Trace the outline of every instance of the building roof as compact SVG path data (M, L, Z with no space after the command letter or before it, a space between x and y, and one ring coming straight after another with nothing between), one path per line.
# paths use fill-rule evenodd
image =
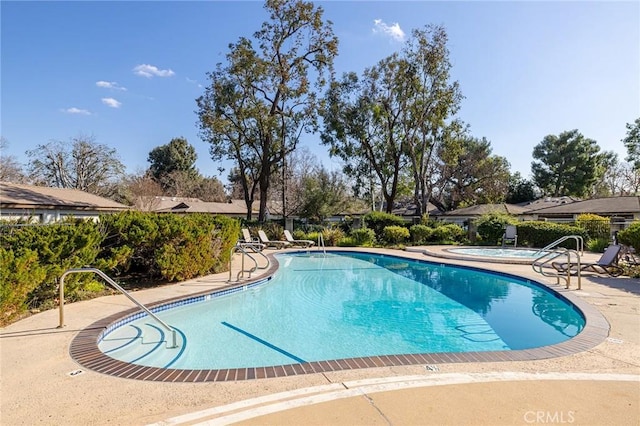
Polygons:
M105 211L117 211L130 209L130 207L106 198L75 189L46 187L0 182L0 206L4 208L27 209L61 209L59 208L71 209Z
M486 204L476 205L443 213L442 216L457 216L472 217L495 212L516 215L522 214L530 210L525 207L512 204L503 203L501 204Z
M640 197L636 196L619 196L617 197L612 197L598 198L574 202L530 211L530 213L534 213L540 215L545 215L550 214L555 215L559 214L570 215L588 213L606 216L613 216L621 214L625 214L640 213Z
M523 203L519 203L517 204L530 210L536 210L544 208L553 207L573 203L577 201L581 201L581 199L568 196L563 196L559 197L547 197L541 198L536 200Z
M153 211L161 213L204 213L241 216L246 216L247 210L244 200L231 200L225 203L219 202L205 202L198 199L182 199L182 201L172 201L171 206L162 208L154 208ZM252 206L252 212L257 213L258 211L256 205L260 203L255 202Z

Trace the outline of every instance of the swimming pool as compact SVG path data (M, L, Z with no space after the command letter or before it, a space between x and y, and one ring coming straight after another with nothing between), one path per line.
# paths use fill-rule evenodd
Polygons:
M137 314L137 318L126 318L110 326L100 337L99 347L107 355L122 362L161 369L208 370L240 369L295 364L321 363L330 360L361 359L407 354L508 352L558 344L574 337L583 329L585 321L578 309L562 297L532 282L509 275L389 256L354 252L339 252L325 256L303 253L279 255L280 268L271 280L259 282L250 287L219 294L204 295L160 311L158 315L180 331L179 349L167 349L164 334L144 314Z

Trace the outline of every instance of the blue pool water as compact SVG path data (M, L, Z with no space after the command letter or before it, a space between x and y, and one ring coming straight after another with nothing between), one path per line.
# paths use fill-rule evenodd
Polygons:
M166 349L167 335L147 316L129 321L105 334L99 343L101 350L110 356L128 362L157 367L189 369L213 369L254 367L367 356L418 353L483 351L532 348L561 342L578 334L584 326L584 319L576 309L563 299L532 283L506 275L387 256L351 252L325 255L289 254L277 255L281 267L272 279L254 287L159 312L160 317L179 331L179 348Z
M499 248L454 248L446 250L451 253L475 256L505 258L528 259L534 260L547 252L531 249Z

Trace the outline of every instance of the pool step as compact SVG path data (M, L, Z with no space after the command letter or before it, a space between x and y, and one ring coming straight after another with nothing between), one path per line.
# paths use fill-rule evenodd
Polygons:
M169 348L171 336L151 321L140 325L125 325L116 329L103 338L98 345L102 352L112 357L124 361L144 365L160 367L168 367L176 361L182 353L184 348L184 337L178 332L177 348Z

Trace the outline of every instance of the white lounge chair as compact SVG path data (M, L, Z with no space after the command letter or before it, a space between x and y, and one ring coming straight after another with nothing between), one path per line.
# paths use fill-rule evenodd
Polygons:
M267 247L273 247L277 249L279 249L287 247L291 245L289 242L285 241L273 241L269 240L269 239L263 230L259 230L258 233L260 239L261 240L259 241Z
M294 246L298 246L306 248L313 246L315 242L311 240L295 240L289 230L285 229L284 234L286 239L290 244Z
M249 229L243 227L242 231L243 239L238 240L238 245L244 248L249 248L255 251L261 251L267 246L262 243L257 239L251 237Z

